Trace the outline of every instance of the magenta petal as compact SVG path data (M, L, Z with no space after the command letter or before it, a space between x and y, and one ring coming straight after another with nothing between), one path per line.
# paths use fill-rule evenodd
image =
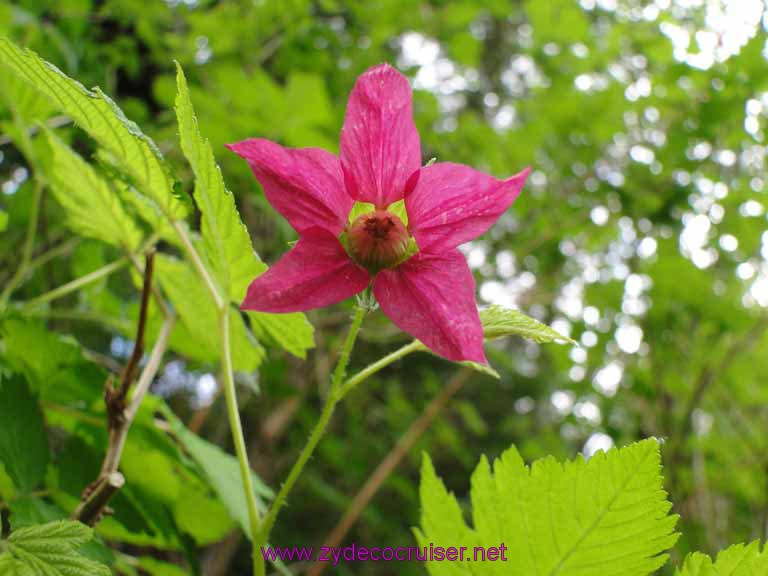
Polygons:
M383 64L370 69L359 77L350 95L340 139L340 158L348 193L356 200L373 203L380 209L403 198L407 180L421 166L421 154L420 139L413 120L412 105L412 93L407 79L399 72L388 64Z
M373 292L383 312L401 329L419 340L439 355L454 361L471 361L486 363L483 347L483 332L475 300L475 281L464 257L458 250L451 250L441 255L418 253L397 268L380 272L374 279Z
M410 229L420 249L436 252L452 248L479 236L489 229L518 196L530 170L526 169L506 180L500 180L464 165L449 163L438 163L422 169L414 189L406 195L405 200Z
M241 307L242 309L276 313L303 311L326 306L342 301L362 291L369 285L370 274L351 260L336 237L322 229L314 228L304 232L295 247L287 253L271 268L251 283Z
M266 139L249 139L227 147L247 160L255 176L262 186L267 198L274 208L287 219L297 232L301 232L313 227L322 227L337 236L347 224L347 219L354 201L346 192L339 160L335 155L319 148L286 148Z

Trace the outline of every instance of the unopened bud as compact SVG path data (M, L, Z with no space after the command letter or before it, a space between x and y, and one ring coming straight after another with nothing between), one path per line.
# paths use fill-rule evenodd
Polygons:
M410 236L404 224L398 216L385 210L378 210L359 216L349 228L347 237L351 254L354 259L363 266L376 269L392 267L401 261L408 251Z

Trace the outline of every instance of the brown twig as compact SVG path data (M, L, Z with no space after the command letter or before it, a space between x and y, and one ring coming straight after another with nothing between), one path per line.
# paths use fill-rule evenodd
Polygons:
M112 495L124 485L125 479L119 471L119 465L128 432L142 400L159 368L174 322L174 315L167 314L164 322L146 365L139 376L132 398L128 400L129 391L143 353L144 334L146 327L147 310L152 286L153 260L154 250L147 251L136 340L132 355L122 372L120 385L115 387L110 377L105 388L105 399L107 410L107 421L109 434L108 445L99 475L84 491L81 502L71 517L91 526L98 521Z
M144 341L149 300L152 289L152 280L154 265L154 249L147 252L143 274L143 283L139 315L135 342L131 356L121 375L121 385L117 392L124 402L129 390L131 384L135 378L138 371L140 361L144 352Z
M470 368L464 368L453 376L446 387L430 401L422 413L410 426L369 477L350 503L343 517L324 540L323 547L338 547L342 542L351 528L387 479L397 467L424 432L428 429L450 400L463 386L469 379L472 372ZM307 576L320 576L327 567L327 562L316 562L307 572Z

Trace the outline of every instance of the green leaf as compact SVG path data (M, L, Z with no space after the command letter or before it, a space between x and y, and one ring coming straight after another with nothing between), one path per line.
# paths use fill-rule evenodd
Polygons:
M50 162L46 163L46 179L57 201L65 208L69 227L75 232L117 246L125 247L129 250L135 250L142 241L142 233L131 217L125 210L117 193L110 183L89 164L50 131L44 130L50 150Z
M202 217L201 225L202 239L205 254L215 273L215 277L227 300L238 304L243 300L249 283L267 269L253 249L248 231L241 220L232 193L227 189L208 140L201 136L182 68L177 63L177 93L175 105L182 149L195 174L194 196ZM304 359L306 350L314 346L313 330L303 314L271 314L257 313L251 315L255 334L264 341L276 344Z
M24 375L31 389L40 395L42 401L68 404L72 402L79 404L95 401L102 402L104 381L107 373L96 365L86 360L80 347L71 337L49 330L43 322L37 319L12 316L0 324L0 335L5 354L5 359L13 370Z
M150 557L140 557L138 560L138 567L151 576L187 576L188 573L176 565L160 561Z
M179 315L182 326L193 341L192 345L182 344L179 338L174 341L193 357L212 362L218 361L220 350L220 339L218 325L218 316L212 296L199 279L196 273L187 263L159 253L156 258L156 267L157 277ZM230 338L234 370L253 371L258 367L264 356L264 350L248 331L241 315L230 307ZM178 326L174 331L174 336L179 334Z
M8 221L8 213L0 208L0 232L4 232L7 227Z
M109 504L114 512L99 522L95 530L107 540L115 540L139 546L149 546L160 549L178 549L180 545L180 536L171 516L171 510L152 493L147 492L134 482L136 478L134 474L126 478L126 485L114 495ZM52 498L57 505L66 511L73 511L79 502L83 490L98 474L103 451L88 444L92 442L102 442L98 424L60 421L62 428L89 439L85 441L76 436L70 436L62 451L58 455L47 485L52 491ZM141 432L135 420L126 444L133 443L136 432Z
M176 523L181 530L191 536L199 546L204 546L219 541L234 527L228 511L217 497L202 481L194 482L187 481L182 485L179 497L175 502L173 513Z
M251 321L251 327L254 333L261 342L277 345L294 355L302 359L306 358L306 351L314 347L314 328L303 313L273 314L250 311L246 313Z
M163 502L175 502L181 490L181 481L173 461L163 451L149 447L145 442L126 443L123 456L121 460L121 469L135 488L139 488Z
M457 363L472 369L482 374L492 377L496 379L500 379L499 373L489 364L486 365L471 361L462 361ZM417 351L423 351L434 354L431 349L421 342L417 340L418 346Z
M501 378L499 374L493 367L475 362L469 361L461 361L460 364L468 367L478 372L492 377L496 379L500 379Z
M93 533L90 528L78 522L66 521L58 521L45 524L21 528L11 533L6 543L10 556L16 559L15 574L19 576L111 576L111 570L104 564L92 561L82 554L78 548L92 539Z
M4 464L0 460L0 499L7 501L12 500L15 496L17 491L12 480L5 470Z
M167 407L162 412L168 420L175 435L204 472L208 480L229 512L231 517L238 522L246 535L250 538L250 527L247 508L240 475L239 466L236 458L226 453L219 447L201 438L187 429L183 424ZM256 474L252 472L253 485L259 507L264 510L263 498L273 498L273 492Z
M685 560L682 568L675 572L675 576L762 576L768 573L768 547L764 547L762 552L758 541L747 544L737 544L719 552L714 563L709 556L698 552L688 555Z
M175 182L157 147L152 140L142 133L136 124L128 120L116 104L98 88L89 90L31 51L21 48L6 38L0 38L0 63L18 78L28 83L53 102L56 107L69 116L110 154L114 162L133 180L140 191L154 200L167 216L176 218L184 216L185 207L174 195Z
M483 327L484 339L490 340L517 335L539 343L549 343L553 342L577 344L576 342L532 318L516 310L494 305L480 311L480 316Z
M177 64L177 93L175 106L182 149L192 168L195 175L194 197L202 215L201 229L204 249L224 296L228 301L241 302L251 281L268 268L254 252L248 232L241 220L235 204L234 196L227 190L219 167L216 163L209 141L201 136L190 98L186 80L181 66Z
M483 456L471 479L472 529L467 525L456 497L449 493L436 475L428 456L424 458L420 491L422 509L421 528L414 531L420 546L467 546L465 561L427 563L428 570L433 576L482 574L486 576L498 575L587 576L602 574L614 576L642 576L653 573L667 561L667 551L677 539L674 529L677 517L669 514L671 506L663 489L658 441L650 439L616 450L596 453L588 462L582 458L561 465L550 456L527 467L513 446L491 465ZM474 547L498 547L506 545L507 562L486 560L478 573Z
M47 330L42 321L17 317L9 317L0 326L0 333L5 349L5 357L14 369L24 374L33 386L41 387L56 376L62 365L71 363L79 357L79 351L76 345L71 341L54 332Z
M20 563L8 552L6 553L0 553L0 575L9 576L23 576L25 567Z
M65 519L67 514L59 508L37 497L23 497L14 499L9 506L11 514L10 518L10 522L12 530L27 526Z
M43 480L49 457L49 453L43 417L36 398L30 391L25 381L19 376L4 378L0 374L0 439L0 460L4 465L6 471L20 491L29 492Z
M10 75L5 75L3 84L0 88L0 95L19 122L7 123L3 128L8 134L16 146L24 153L28 153L24 136L20 130L22 126L45 122L54 112L49 101L29 84L20 79Z

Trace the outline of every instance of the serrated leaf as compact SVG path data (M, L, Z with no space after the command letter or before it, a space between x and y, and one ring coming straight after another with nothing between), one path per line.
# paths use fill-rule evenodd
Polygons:
M105 564L94 562L79 552L78 548L92 539L93 533L90 528L78 522L68 521L58 521L45 524L25 527L12 532L6 542L10 555L16 559L16 571L17 575L72 576L111 576L111 571Z
M747 544L737 544L719 552L715 561L705 554L697 553L689 554L684 561L683 567L675 572L675 576L763 576L768 573L768 547L764 547L762 552L758 541Z
M576 342L542 323L516 310L505 308L501 306L491 306L480 311L480 316L483 328L484 338L490 340L511 336L520 336L538 343L546 343L555 342L576 344Z
M0 64L17 77L26 82L49 99L57 108L72 118L75 123L84 130L112 155L119 166L134 182L137 188L144 194L153 199L166 215L175 218L183 217L186 208L174 195L175 182L157 147L151 139L142 133L136 124L126 118L117 105L98 88L88 89L30 50L21 48L6 38L0 38Z
M467 525L456 497L446 491L427 456L424 461L420 491L422 508L421 527L415 531L419 546L466 546L468 551L463 562L429 562L426 567L432 576L461 576L481 573L485 576L504 575L591 576L595 574L615 576L645 576L665 564L667 551L678 537L673 530L678 517L669 514L671 506L662 487L659 446L656 440L646 440L608 453L598 452L588 461L581 459L561 464L550 458L541 459L528 468L514 447L506 451L492 466L484 457L473 474L471 482L472 526ZM474 557L475 547L506 547L506 561L482 561L482 573L477 570L483 556Z
M187 83L181 66L177 64L177 91L175 106L179 128L181 147L195 174L194 198L201 212L201 231L205 254L215 273L215 277L227 300L237 304L241 302L251 281L268 269L253 249L249 234L240 217L233 196L226 186L208 140L202 137L190 98ZM314 346L313 331L303 314L297 313L288 315L252 314L255 332L258 337L277 344L292 353L303 358L307 349Z
M248 232L241 220L235 204L234 196L227 190L219 167L216 162L209 142L201 136L189 94L187 83L181 66L177 64L177 93L175 106L182 149L195 175L194 197L202 215L201 228L205 252L215 272L215 276L226 299L240 304L250 282L268 268L254 252Z
M135 250L142 241L142 233L132 218L126 211L117 193L108 180L101 175L88 163L50 131L45 129L46 138L50 152L50 158L45 167L46 179L56 199L66 210L68 226L75 232L87 237L98 239L113 245Z
M159 253L155 260L157 277L179 315L181 324L193 341L197 349L194 357L214 362L219 359L220 349L218 315L212 296L200 281L197 275L187 263ZM230 338L234 370L253 371L258 367L264 356L264 350L248 331L241 315L230 307Z
M36 398L30 391L26 383L20 376L4 377L0 373L0 437L0 459L16 488L23 492L29 492L43 480L49 457L49 453L43 417Z

